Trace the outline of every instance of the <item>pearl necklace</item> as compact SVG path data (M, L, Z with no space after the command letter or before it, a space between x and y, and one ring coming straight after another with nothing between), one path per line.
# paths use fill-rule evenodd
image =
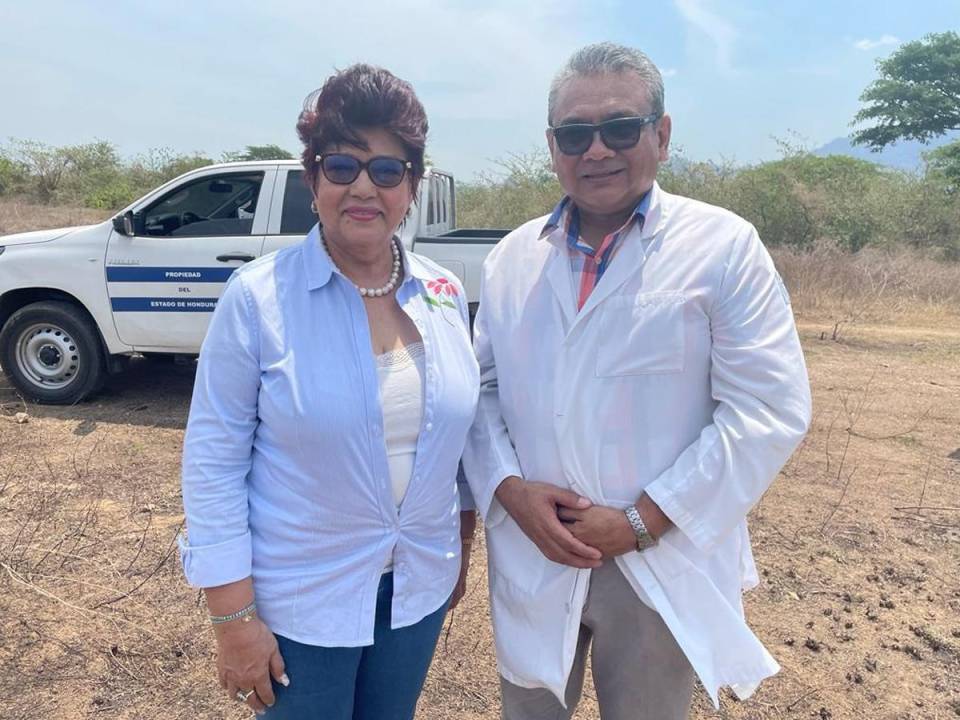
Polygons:
M391 240L391 247L393 258L392 270L388 282L383 286L379 288L365 288L353 283L361 296L366 297L380 297L388 294L394 290L399 280L401 263L399 246L396 240ZM322 238L323 245L334 268L342 275L346 276L335 263L328 247L325 239Z

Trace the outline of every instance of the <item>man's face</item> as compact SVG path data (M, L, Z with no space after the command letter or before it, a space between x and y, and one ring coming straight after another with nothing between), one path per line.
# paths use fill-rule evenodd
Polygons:
M559 150L552 132L548 130L547 136L555 172L563 189L582 211L602 215L615 214L632 210L641 197L653 185L658 164L667 159L671 125L670 118L664 115L659 122L644 127L636 146L623 150L612 150L606 147L597 132L589 149L579 155L566 155ZM552 124L556 126L572 123L596 123L619 117L638 117L650 114L652 109L645 85L635 73L626 72L574 77L562 86L557 98Z

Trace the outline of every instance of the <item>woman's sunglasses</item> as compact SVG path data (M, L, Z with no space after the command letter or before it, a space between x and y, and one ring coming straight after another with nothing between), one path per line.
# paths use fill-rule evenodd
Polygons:
M407 171L412 169L412 163L388 156L377 156L363 162L348 154L341 153L317 154L314 159L320 163L323 174L331 183L342 185L348 185L354 182L362 170L366 169L368 176L375 186L385 188L397 187L402 181Z
M603 145L612 150L625 150L633 147L638 143L644 127L657 121L661 116L658 112L640 117L615 118L595 124L583 123L572 123L549 128L552 132L560 151L567 155L581 155L593 144L594 133L599 132Z

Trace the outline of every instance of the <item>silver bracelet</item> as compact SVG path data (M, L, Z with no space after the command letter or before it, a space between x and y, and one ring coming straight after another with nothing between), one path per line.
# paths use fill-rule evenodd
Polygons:
M210 615L210 619L213 624L221 624L250 616L256 611L256 603L254 601L242 609L227 615Z

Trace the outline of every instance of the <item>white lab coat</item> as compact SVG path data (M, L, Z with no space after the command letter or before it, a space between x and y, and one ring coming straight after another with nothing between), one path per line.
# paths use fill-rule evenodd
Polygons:
M753 226L728 211L663 192L655 183L644 227L630 232L581 311L577 311L568 254L561 240L539 239L546 217L525 224L503 239L486 260L474 342L481 370L481 396L464 457L465 471L486 524L492 615L500 674L518 686L548 688L561 700L572 663L590 573L548 561L495 500L494 489L510 474L569 488L598 504L623 508L646 492L676 524L653 549L621 555L616 562L638 594L660 612L716 705L720 686L730 686L743 698L780 667L745 624L740 592L758 583L744 519L806 433L810 417L810 393L805 365L786 291Z

